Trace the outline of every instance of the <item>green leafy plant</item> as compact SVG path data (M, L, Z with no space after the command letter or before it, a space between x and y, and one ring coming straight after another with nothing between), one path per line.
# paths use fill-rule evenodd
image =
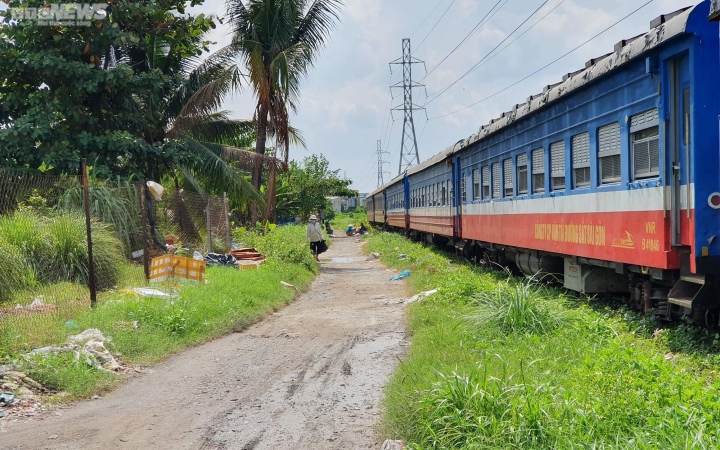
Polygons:
M559 311L550 307L549 303L545 297L544 288L531 280L526 280L522 282L509 281L497 285L492 291L482 291L473 296L477 303L477 312L467 317L476 327L495 326L507 334L512 333L525 333L538 334L550 332L563 324L564 318Z

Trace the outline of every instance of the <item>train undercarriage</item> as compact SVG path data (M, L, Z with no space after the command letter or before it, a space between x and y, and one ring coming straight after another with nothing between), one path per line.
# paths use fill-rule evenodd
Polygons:
M604 295L623 296L631 307L669 321L682 320L711 328L720 328L720 284L713 275L695 275L685 269L677 270L667 270L551 253L484 242L454 238L411 230L406 233L411 239L452 250L477 263L510 268L527 276L538 277L555 284L561 284L566 289L590 295ZM689 252L684 259L689 262Z

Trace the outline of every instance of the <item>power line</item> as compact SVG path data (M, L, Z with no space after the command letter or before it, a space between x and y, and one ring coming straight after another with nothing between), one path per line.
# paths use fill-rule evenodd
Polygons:
M435 7L418 26L411 34L410 36L412 39L412 37L420 28L433 14L443 2L444 1L440 0Z
M490 14L503 0L498 0L495 4L485 15L478 23L461 41L456 47L437 64L428 71L425 76L419 81L422 81L426 78L454 53L461 45L465 43L486 20ZM498 10L505 4L509 0L504 0L505 2Z
M544 6L548 3L549 0L546 0L534 11L509 34L477 63L466 72L460 77L449 85L437 93L433 94L431 99L427 100L425 106L438 98L446 92L456 84L472 72L485 60L498 48L508 39L516 32L533 16Z
M654 1L655 0L650 0L645 3L619 20L600 32L577 46L549 63L510 85L476 102L448 113L429 118L429 120L432 120L447 116L464 110L476 105L493 97L511 88L533 76L555 63L587 44L636 13Z
M514 39L509 43L491 56L481 64L478 67L485 65L487 63L510 46L524 35L533 28L555 10L567 0L561 0L556 6L551 9L539 19L530 26Z
M438 20L416 48L416 52L420 47L434 30L450 9L452 7L456 0L452 0L452 1Z

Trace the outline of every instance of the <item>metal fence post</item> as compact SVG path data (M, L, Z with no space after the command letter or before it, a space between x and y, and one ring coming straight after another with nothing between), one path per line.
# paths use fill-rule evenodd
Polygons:
M146 280L150 280L149 250L147 227L147 221L148 223L146 204L145 198L146 194L146 184L141 182L140 189L141 220L142 234L143 258L144 271Z
M206 224L208 244L208 253L212 253L212 237L211 224L211 220L210 201L212 197L208 196L206 204Z
M232 241L231 236L230 223L228 211L228 206L229 200L225 191L223 194L223 216L225 223L226 231L226 235L227 245L228 251L232 250Z
M86 231L88 251L88 272L91 307L95 307L97 300L97 292L95 274L93 256L93 252L91 230L91 224L90 207L89 192L87 168L86 159L83 158L81 162L81 175L84 198L84 204L86 223Z

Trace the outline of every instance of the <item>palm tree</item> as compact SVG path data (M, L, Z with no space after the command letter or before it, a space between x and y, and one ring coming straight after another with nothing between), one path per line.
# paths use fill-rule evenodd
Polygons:
M158 70L169 77L175 77L177 81L172 90L158 91L135 99L137 113L145 116L145 139L150 145L175 146L189 156L175 166L152 170L156 179L160 179L162 172L171 173L199 192L210 191L225 192L237 202L242 201L263 202L262 196L235 166L248 171L258 165L265 165L275 168L282 163L276 159L254 153L249 148L255 137L254 121L231 119L228 112L219 109L228 94L239 89L242 77L233 61L230 49L223 49L201 60L199 55L179 58L174 45L188 46L188 41L162 40L152 35L148 40L144 51L118 52L118 64L129 64L137 70L146 71ZM192 38L192 44L198 47L203 46L203 34Z
M233 42L229 47L239 56L248 72L248 77L257 101L255 116L257 136L255 150L257 154L265 155L268 130L275 134L277 146L283 148L283 159L287 163L289 157L290 129L288 121L288 110L296 111L300 81L307 72L334 27L343 0L227 0L228 19L234 32ZM258 190L261 184L262 165L257 165L253 168L252 183ZM269 193L275 186L269 186Z

